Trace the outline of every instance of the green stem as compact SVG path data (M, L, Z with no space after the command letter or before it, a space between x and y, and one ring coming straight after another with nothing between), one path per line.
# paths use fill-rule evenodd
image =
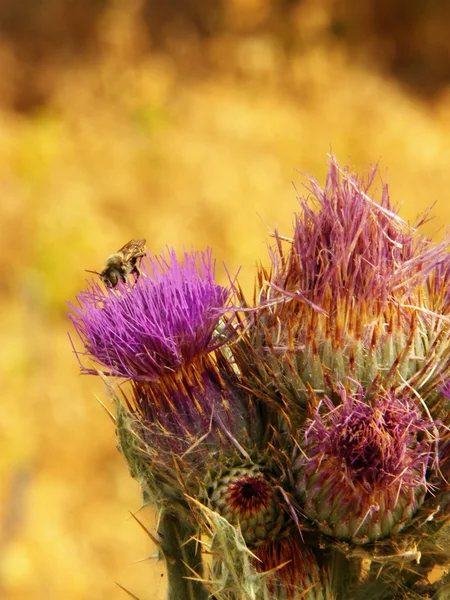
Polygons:
M359 566L359 561L348 559L342 552L334 548L330 550L329 560L331 579L331 588L335 596L336 600L348 600L353 585L355 580L355 570L357 567L356 562Z
M161 517L158 531L162 550L166 560L168 580L168 593L167 600L207 600L209 596L208 591L201 582L189 578L202 577L203 571L200 544L195 540L196 532L190 524L169 512L164 512Z

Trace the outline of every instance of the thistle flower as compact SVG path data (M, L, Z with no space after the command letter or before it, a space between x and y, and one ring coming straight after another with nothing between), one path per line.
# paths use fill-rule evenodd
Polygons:
M448 560L448 553L439 549L439 536L450 519L449 501L449 394L445 393L450 374L450 238L435 246L417 230L401 219L391 206L387 186L383 186L379 204L368 195L377 170L373 171L366 183L341 170L332 157L324 190L312 178L309 183L310 198L300 198L301 213L296 214L292 239L274 232L275 246L271 248L271 269L259 268L253 325L232 349L246 385L269 409L267 417L277 434L271 442L274 452L286 462L280 472L284 489L296 498L298 514L306 517L301 526L307 538L315 533L323 550L329 547L329 554L318 553L319 560L329 567L333 581L340 579L338 572L346 574L348 581L341 589L346 599L352 591L360 593L387 585L391 595L375 597L393 598L401 587L412 590L421 576L407 576L398 563L423 556L420 568L414 565L414 571L425 577L434 562ZM367 558L372 565L364 582L358 575L357 560L338 561L334 549L350 557ZM387 563L383 577L375 584L377 573L374 561Z
M86 350L82 355L97 363L109 378L130 381L121 398L116 396L117 430L121 451L142 486L145 502L154 502L161 514L160 541L169 569L169 597L226 600L266 599L307 600L397 600L435 594L440 585L423 583L434 565L448 563L448 528L450 521L450 237L436 246L418 232L423 220L413 228L399 217L391 205L387 186L382 186L379 203L368 196L377 170L372 170L367 182L353 177L331 158L324 190L311 178L308 198L300 198L291 239L274 232L270 268L259 267L254 304L246 302L237 284L227 289L215 283L211 252L186 254L180 263L172 250L160 257L147 257L140 280L108 291L93 283L72 308L72 320ZM213 556L203 569L202 550L205 546ZM85 373L100 373L93 367L81 366Z
M297 486L296 492L301 499L305 514L316 523L321 531L335 538L362 544L396 534L406 525L422 503L429 486L426 479L434 448L433 428L437 425L424 419L419 408L408 398L397 398L392 394L366 399L361 385L356 393L348 395L342 386L339 391L340 401L336 406L328 397L323 398L301 435L301 453L295 464Z
M94 283L77 297L78 306L71 305L73 313L70 317L85 347L85 354L107 369L107 374L131 379L135 381L153 381L192 362L196 356L210 352L224 343L230 330L217 331L220 320L228 311L231 291L215 283L211 249L203 253L185 253L183 262L179 262L173 249L169 250L166 256L152 257L148 255L143 267L143 274L134 287L121 284L116 288L104 290L99 283ZM83 368L84 372L96 374L94 369Z
M221 356L212 356L234 333L235 325L224 316L231 310L231 291L215 283L211 252L185 254L181 263L172 249L166 256L148 257L142 267L142 274L135 285L120 285L114 289L103 289L97 282L78 296L78 307L73 307L72 321L85 346L85 354L105 368L108 375L130 379L132 394L125 396L129 418L124 420L133 431L133 437L122 436L121 447L129 462L133 463L132 473L143 481L141 462L136 456L134 437L138 438L147 462L151 460L159 474L158 480L150 484L149 494L154 495L161 484L161 478L170 478L179 495L184 493L186 482L181 482L174 461L186 455L185 463L195 463L206 472L209 454L220 447L233 445L235 436L246 436L248 417L247 398L237 386L236 375L231 365ZM83 367L84 372L97 373L92 367ZM192 480L202 479L201 471ZM132 444L133 452L126 446Z

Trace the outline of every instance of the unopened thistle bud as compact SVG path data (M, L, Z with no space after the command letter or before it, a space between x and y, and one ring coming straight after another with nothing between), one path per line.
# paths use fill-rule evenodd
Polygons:
M224 469L222 473L213 475L209 492L210 505L231 523L239 527L248 546L252 547L277 536L285 524L286 520L286 515L282 505L280 495L271 479L266 475L260 467L251 463L247 464L243 463Z

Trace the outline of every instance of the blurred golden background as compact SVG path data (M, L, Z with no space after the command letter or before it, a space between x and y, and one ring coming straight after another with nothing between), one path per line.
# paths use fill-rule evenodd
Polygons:
M404 218L412 220L435 201L435 219L427 224L427 234L439 237L450 220L450 90L449 5L435 0L371 0L365 3L354 0L85 0L0 0L0 128L1 310L0 599L118 599L128 597L116 581L143 600L164 598L164 566L150 558L156 548L128 512L140 509L140 493L116 449L112 423L94 396L105 399L101 381L80 374L68 337L67 303L86 283L85 269L99 269L106 256L134 237L146 237L150 252L158 252L167 244L182 248L213 246L220 280L226 282L223 261L232 274L241 266L242 286L251 294L256 260L266 260L267 225L289 235L296 198L306 172L324 183L328 151L363 174L373 162L381 161L378 188L385 179ZM153 516L142 510L137 516L152 528Z

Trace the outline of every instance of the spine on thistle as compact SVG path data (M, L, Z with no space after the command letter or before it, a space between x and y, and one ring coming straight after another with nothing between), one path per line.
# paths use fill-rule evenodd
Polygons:
M109 289L96 282L78 296L70 317L85 349L78 354L84 372L120 382L123 395L115 394L117 434L120 448L134 477L141 483L145 500L155 505L162 515L159 540L169 568L169 598L326 600L432 597L446 582L430 583L427 577L434 566L448 564L450 416L450 237L435 245L397 215L384 184L378 202L369 194L377 173L374 168L366 182L353 176L331 157L325 188L310 178L307 198L300 198L291 238L274 231L269 266L259 266L253 304L246 300L235 281L226 288L215 283L211 251L185 253L180 261L171 249L159 257L145 256L138 279Z

